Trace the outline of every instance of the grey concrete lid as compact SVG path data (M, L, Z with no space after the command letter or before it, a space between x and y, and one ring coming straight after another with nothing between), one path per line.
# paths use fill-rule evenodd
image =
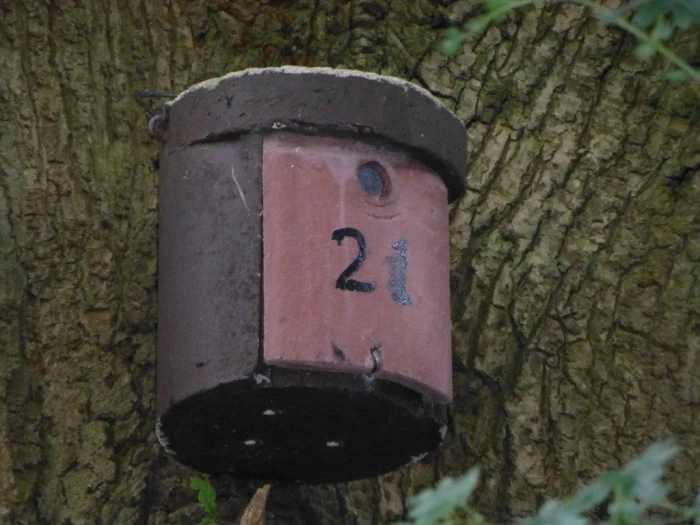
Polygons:
M464 193L466 164L466 132L462 123L452 112L426 90L409 82L392 77L342 69L290 67L249 69L199 83L184 91L168 105L168 122L165 137L168 149L196 143L227 140L243 133L284 129L290 131L338 135L361 135L363 140L406 149L437 172L445 182L451 203Z

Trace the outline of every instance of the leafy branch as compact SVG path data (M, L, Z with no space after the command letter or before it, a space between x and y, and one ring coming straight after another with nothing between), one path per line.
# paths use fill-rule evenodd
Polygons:
M667 47L665 43L673 37L678 30L685 30L700 23L700 0L632 0L616 9L611 9L592 0L552 0L556 3L569 3L583 6L591 10L600 20L603 26L615 25L636 37L639 42L635 52L641 59L649 59L658 53L676 67L666 72L666 78L675 82L690 80L700 83L700 70L692 66ZM492 24L501 20L512 10L538 3L542 0L482 0L486 9L485 13L468 22L461 28L453 27L448 29L442 46L443 52L449 56L454 56L459 52L467 39L485 30Z
M677 505L667 500L672 486L662 481L665 464L677 453L678 448L671 440L654 444L636 459L621 469L607 472L566 500L551 500L546 502L535 516L520 521L517 525L590 525L589 512L608 500L608 519L601 523L608 525L672 525L691 522L700 525L700 492L690 506ZM465 524L476 525L485 523L484 517L469 507L469 501L478 483L479 467L472 469L459 479L444 478L435 489L427 489L408 501L410 522L402 525L450 525ZM664 521L653 521L647 517L648 512L663 510L672 517Z
M207 516L201 521L199 525L217 525L217 515L216 492L209 479L197 477L192 477L190 480L190 488L198 492L198 500L202 509L206 512Z
M217 497L215 489L208 478L192 477L190 480L190 488L197 491L198 499L200 506L205 512L208 515L200 521L199 525L233 525L233 522L220 519L217 516ZM242 513L237 523L240 525L265 525L266 502L272 485L267 484L257 490Z

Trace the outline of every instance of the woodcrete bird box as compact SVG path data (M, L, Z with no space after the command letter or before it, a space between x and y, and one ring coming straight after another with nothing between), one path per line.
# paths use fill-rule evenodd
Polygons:
M151 127L165 143L160 162L159 246L159 309L157 375L157 434L165 449L179 461L203 471L279 481L332 482L372 476L397 468L434 450L446 433L446 406L452 396L448 237L448 205L463 193L467 135L460 120L426 91L399 79L358 72L320 68L249 69L195 85L166 105Z

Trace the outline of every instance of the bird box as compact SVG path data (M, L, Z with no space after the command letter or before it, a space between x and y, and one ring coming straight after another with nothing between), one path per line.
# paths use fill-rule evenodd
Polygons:
M424 89L403 80L368 73L322 68L285 67L247 70L197 84L166 105L151 127L164 142L160 163L157 379L157 434L166 451L185 464L209 473L227 472L240 477L297 482L334 482L372 476L400 467L435 449L446 434L446 408L452 397L448 206L463 194L467 136L461 121Z

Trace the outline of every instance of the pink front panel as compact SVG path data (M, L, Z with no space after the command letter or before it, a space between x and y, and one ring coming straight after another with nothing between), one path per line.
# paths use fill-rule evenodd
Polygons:
M447 192L442 180L422 163L401 152L346 139L280 133L264 138L263 157L264 360L267 364L283 367L370 374L406 385L426 395L431 401L448 402L452 398Z

